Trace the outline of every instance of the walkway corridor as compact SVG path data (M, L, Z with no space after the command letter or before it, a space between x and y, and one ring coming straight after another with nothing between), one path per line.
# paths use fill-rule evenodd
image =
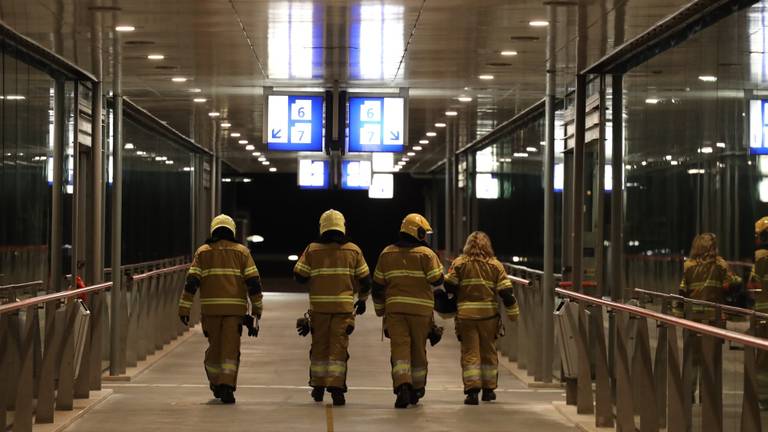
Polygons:
M429 349L430 370L426 397L418 407L401 410L393 409L394 398L390 386L388 340L382 341L380 321L371 310L357 320L357 327L351 339L348 402L346 406L331 408L329 394L324 406L311 401L307 384L309 338L299 338L294 331L295 321L305 310L307 302L304 294L266 294L265 313L259 338L244 338L236 406L223 406L210 395L202 366L202 357L206 342L199 327L194 330L194 334L151 368L130 383L104 383L115 392L66 431L73 432L171 431L175 432L264 430L269 431L350 431L389 432L407 429L422 432L455 430L512 431L575 431L554 409L550 402L563 399L561 390L528 390L507 371L500 367L500 386L498 402L477 407L464 407L460 384L459 347L453 332L453 321L442 323L446 328L444 339L437 347Z

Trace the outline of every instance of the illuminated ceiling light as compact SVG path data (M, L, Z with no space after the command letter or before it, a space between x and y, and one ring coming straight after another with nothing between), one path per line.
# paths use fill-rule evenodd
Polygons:
M549 25L549 22L545 20L533 20L529 22L529 25L532 27L545 27Z
M142 151L138 151L135 153L139 156L145 156L146 154L146 152Z
M646 166L647 165L647 161L642 161L641 164L642 166Z
M252 153L252 156L257 157L262 156L262 153L257 151Z
M205 98L195 98L194 97L193 102L199 103L203 103L207 102L207 99Z
M133 143L127 143L124 145L124 149L129 150L131 150L135 148Z
M254 234L254 235L249 236L245 239L249 242L256 243L264 242L264 238L263 236Z
M402 161L402 160L398 162L398 166L404 166L406 163L406 161Z
M515 152L517 153L513 153L513 157L524 158L528 157L529 155L528 153L522 152Z
M692 175L699 174L705 174L706 171L703 169L689 169L687 172Z
M415 146L411 148L416 151L421 151L423 148L420 146Z
M185 77L177 76L179 77L173 77L172 76L171 81L177 83L182 83L187 81L189 79Z
M434 126L438 128L445 128L447 126L446 123L445 123L437 122L439 123L435 123Z
M408 157L402 157L401 159L401 163L402 161L404 165L405 161L406 162L410 161L410 158Z
M269 170L269 172L276 172L277 170L278 169L274 167L270 167Z
M493 80L494 78L494 76L490 74L482 74L477 77L481 80Z
M726 143L722 142L718 142L717 144L716 142L716 147L721 148L726 148Z
M238 141L238 144L248 144L248 140L242 139Z
M250 145L246 145L245 150L247 151L251 151L255 150L255 147L256 146L248 144Z
M185 172L190 172L194 169L191 167L183 167L182 171L183 170Z
M250 183L251 181L251 179L249 178L243 178L242 182L243 181L245 183Z
M198 93L202 92L202 89L198 88L192 88L188 89L188 92L193 93Z
M672 160L672 155L666 155L665 158L665 160L670 161Z
M704 82L715 82L719 79L715 76L711 75L702 75L698 77L698 79Z
M529 152L537 152L538 150L537 148L533 147L526 147L526 151Z
M22 95L8 95L4 97L0 95L0 99L13 100L22 100L26 99L26 97Z
M434 137L438 134L435 132L430 131L425 134L428 137Z
M267 160L266 157L262 156L261 155L258 159L259 162L263 162Z
M679 163L679 161L676 161L674 160L670 162L672 166L677 166Z
M505 56L514 56L518 55L518 52L513 50L505 50L500 52L500 55Z
M218 112L210 112L207 114L211 117L216 117L220 116L220 113Z
M165 161L165 164L168 165L173 165L174 163L174 161L170 160Z
M713 148L708 146L704 146L706 147L702 147L700 150L701 153L708 154L713 153Z
M165 59L165 56L161 54L151 54L147 56L147 59L152 60L161 60Z
M167 157L161 156L156 156L155 159L155 161L163 161L167 160Z
M268 161L262 161L262 165L266 166L270 165L270 162Z
M289 255L288 260L291 261L296 261L300 258L296 255Z
M222 182L226 182L228 183L232 181L232 179L230 178L222 178Z
M119 25L115 27L115 30L119 32L130 32L135 31L135 27L130 25Z
M459 115L457 111L447 111L446 110L445 115L451 117Z
M472 97L464 96L461 96L457 97L457 100L461 102L470 102L472 101Z
M231 131L230 136L236 138L241 136L241 134L236 132L232 132Z
M416 155L416 153L414 152L407 152L407 154L406 152L407 156L411 157Z
M228 122L223 122L219 125L223 128L228 128L232 126L232 124Z
M648 104L658 104L660 101L660 99L656 98L647 98L646 100L645 98L645 103Z
M423 144L424 145L429 144L429 141L424 139L420 140L419 139L419 144Z

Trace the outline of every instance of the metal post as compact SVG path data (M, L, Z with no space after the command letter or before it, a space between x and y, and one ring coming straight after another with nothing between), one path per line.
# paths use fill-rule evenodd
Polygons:
M584 162L586 99L586 76L580 72L585 67L587 33L586 24L586 7L584 2L580 2L578 9L578 40L577 47L575 103L575 130L573 156L572 201L571 211L572 229L572 275L573 291L582 292L583 267L583 234L584 230L583 223L584 180L583 176Z
M104 161L102 120L103 110L102 84L103 78L102 31L101 12L93 10L92 15L91 44L92 72L98 81L93 83L92 90L92 147L91 156L92 160L91 193L92 200L90 209L91 213L91 256L87 258L88 264L86 275L88 283L94 284L103 282L104 272L104 205L103 201L104 191Z
M547 41L547 54L545 124L545 152L543 161L544 193L544 250L542 300L541 304L543 321L542 330L542 358L543 382L552 383L552 372L554 337L554 325L552 317L554 302L554 246L555 217L554 174L555 145L554 141L555 133L556 85L556 7L550 3L547 7L549 23Z
M610 251L611 281L611 297L613 301L622 302L624 298L623 279L623 192L623 175L624 171L623 162L623 75L612 75L612 108L612 182L611 205L611 247Z
M456 206L454 204L455 196L453 192L456 185L456 181L454 177L454 154L453 143L455 122L449 122L445 136L445 216L445 249L450 255L455 252L454 242L455 224L456 220L455 215Z
M65 117L65 82L58 79L55 83L54 96L54 107L53 168L51 232L51 254L49 290L57 292L62 290L63 270L62 254L63 250L63 201L62 197L63 181L63 173Z
M596 152L597 156L596 167L597 171L596 176L595 189L593 193L596 214L594 219L595 223L594 230L595 268L595 280L597 287L596 295L603 296L608 295L605 284L605 248L604 244L605 236L605 218L604 214L605 206L605 186L606 138L606 75L601 74L599 78L599 130L597 147Z
M110 375L114 376L124 372L125 365L124 360L120 355L121 351L119 344L122 339L122 326L118 325L122 322L122 271L121 267L122 259L122 154L122 121L123 111L122 88L122 54L120 34L116 30L113 34L113 96L114 100L113 127L113 146L112 150L113 160L112 209L111 256L112 278L113 283L111 293L111 316ZM118 14L113 14L116 23Z
M211 190L211 205L209 217L212 219L220 212L220 205L221 183L222 178L221 171L222 166L221 163L219 144L217 138L217 123L214 117L212 121L212 130L211 143L213 156L212 161Z

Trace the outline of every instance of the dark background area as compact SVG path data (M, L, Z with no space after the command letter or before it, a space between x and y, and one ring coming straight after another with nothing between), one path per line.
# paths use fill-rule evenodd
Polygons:
M223 184L222 211L238 218L247 218L251 226L247 235L258 234L265 238L265 242L249 245L262 275L267 278L291 277L294 263L287 260L290 254L300 255L306 246L318 237L319 217L325 211L332 208L343 212L347 222L347 235L361 248L372 272L381 249L396 241L401 221L406 214L413 212L424 213L425 197L428 182L413 178L406 174L395 174L394 199L368 199L368 191L332 190L303 190L298 188L296 174L253 174L251 183L235 182Z

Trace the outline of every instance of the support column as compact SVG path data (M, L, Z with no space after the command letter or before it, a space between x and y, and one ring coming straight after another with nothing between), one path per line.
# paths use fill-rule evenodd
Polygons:
M555 126L556 92L556 10L554 5L548 3L547 8L549 21L547 41L547 46L545 118L545 152L543 160L544 196L544 245L541 316L543 325L542 332L542 358L543 382L548 383L552 382L552 372L554 337L554 325L552 316L554 303L554 261L555 243L554 239L555 223L554 163L555 159Z
M612 106L612 170L611 214L610 255L611 277L611 301L623 302L624 298L623 253L623 196L624 192L623 177L624 170L623 163L623 75L617 74L612 76L611 84Z
M65 128L66 121L65 92L65 82L57 79L54 90L54 109L53 165L52 202L51 216L50 275L49 288L51 292L63 291L63 172Z
M456 124L451 120L446 128L445 139L445 207L445 249L450 255L455 252L455 244L454 235L456 231L456 222L458 218L456 217L455 192L456 185L455 172L454 160L455 162L454 137Z
M102 12L95 10L92 13L91 45L92 72L97 80L92 87L92 114L91 189L90 193L91 197L90 210L91 214L90 239L91 245L87 259L86 280L89 284L96 284L103 281L104 273L104 173L103 129L102 125L103 107L102 86L103 76L102 23Z
M111 292L111 314L110 371L110 375L114 376L125 372L125 364L121 355L122 328L123 316L122 301L123 297L122 276L122 189L123 110L122 89L122 50L120 32L113 31L113 94L114 102L113 125L113 165L111 255L112 278L113 284ZM114 14L115 22L117 24L117 14Z
M587 87L586 76L580 72L585 68L586 58L586 40L587 36L586 21L586 5L580 1L578 8L578 38L577 47L575 105L575 130L573 156L572 199L571 213L572 227L572 275L573 291L582 292L583 268L583 236L584 228L583 224L584 202L584 158L585 136L586 95Z

